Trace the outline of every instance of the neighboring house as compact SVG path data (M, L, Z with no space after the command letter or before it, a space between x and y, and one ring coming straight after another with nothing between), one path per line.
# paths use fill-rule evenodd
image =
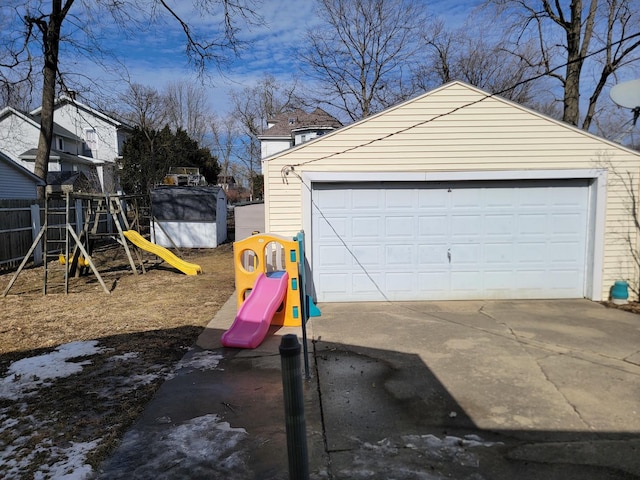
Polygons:
M267 127L259 137L261 143L261 159L265 158L328 133L343 126L339 121L320 108L316 108L312 113L308 113L301 109L297 109L277 115L267 120Z
M43 181L23 167L15 162L6 155L0 152L0 199L37 199L37 189L38 185L44 185Z
M226 176L221 174L217 176L217 186L221 187L226 193L236 188L237 184L235 178L232 176Z
M117 175L117 161L121 156L122 147L130 130L130 127L67 96L63 96L56 101L54 113L54 135L49 165L49 172L68 171L83 172L87 178L99 184L99 189L105 192L114 192L118 188ZM27 114L8 107L0 111L0 151L33 173L35 157L39 136L41 107Z
M639 153L461 82L453 82L312 141L272 156L265 163L265 231L290 237L303 229L306 234L306 254L317 301L392 301L467 299L584 298L596 301L607 298L615 280L628 280L636 289L638 274L629 245L637 249L638 231L633 222L631 191L636 193L640 169Z

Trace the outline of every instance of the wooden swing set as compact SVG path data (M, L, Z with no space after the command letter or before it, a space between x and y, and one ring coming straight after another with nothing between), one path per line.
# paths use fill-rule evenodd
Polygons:
M102 237L113 237L124 249L133 274L139 274L123 231L140 228L139 200L142 196L134 196L52 191L48 189L46 193L43 224L28 251L2 295L6 296L29 260L37 249L41 249L44 267L43 284L43 294L47 294L52 287L64 286L64 294L69 294L69 278L78 277L90 269L106 293L110 293L91 256L95 241ZM49 264L52 260L65 264L64 283L56 283L51 274ZM133 249L140 265L142 273L146 273L140 251ZM117 232L113 232L109 225L114 225ZM132 217L130 223L127 213Z

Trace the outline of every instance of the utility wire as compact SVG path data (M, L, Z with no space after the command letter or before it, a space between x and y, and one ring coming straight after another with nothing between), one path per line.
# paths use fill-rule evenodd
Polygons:
M571 64L601 53L611 46L618 44L636 37L640 36L640 31L624 39L622 39L571 62L567 62L545 72L521 81L510 87L504 89L500 91L488 94L481 98L455 108L449 111L388 134L344 150L303 162L285 165L281 170L281 176L283 183L288 183L287 176L292 173L302 184L312 195L312 189L295 170L295 168L340 155L386 139L399 134L429 123L452 114L461 110L477 104L485 100L502 94L529 82L535 81ZM311 204L316 210L327 224L334 234L363 272L369 279L387 303L398 303L391 301L356 255L329 220L311 195Z
M552 73L573 63L579 62L603 52L611 47L640 36L640 31L623 39L617 41L574 60L566 62L542 73L536 75L518 82L514 85L496 92L490 93L481 98L455 108L449 111L437 115L433 117L398 130L355 146L350 147L341 151L325 155L317 158L294 164L288 165L290 168L302 166L341 155L389 138L432 122L484 101L487 99L503 94L527 83L538 80Z

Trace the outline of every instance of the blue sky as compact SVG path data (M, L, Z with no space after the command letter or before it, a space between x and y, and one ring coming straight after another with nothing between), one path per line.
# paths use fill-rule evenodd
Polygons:
M264 20L264 24L239 33L241 39L251 42L251 46L242 52L239 58L221 74L211 69L211 84L206 87L211 94L213 112L224 114L229 108L227 93L232 88L238 89L254 85L265 73L288 82L298 73L297 54L306 30L319 22L316 0L263 0L257 10ZM115 54L119 56L126 65L130 78L134 82L162 89L167 83L179 79L196 77L188 65L184 51L184 35L178 23L172 20L147 28L141 28L136 35L129 38L122 38L113 31L109 43ZM423 1L428 12L443 17L450 27L463 23L468 13L481 2L477 0L454 1L448 0ZM178 13L188 20L196 30L206 31L211 25L211 17L201 17L193 12L190 2L174 2ZM112 73L116 77L123 70L115 67Z

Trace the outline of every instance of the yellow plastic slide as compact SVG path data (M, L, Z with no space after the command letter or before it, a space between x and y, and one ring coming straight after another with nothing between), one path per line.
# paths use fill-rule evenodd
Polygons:
M197 275L203 271L199 265L187 262L181 259L165 248L155 244L147 240L134 230L123 231L125 236L131 243L144 250L148 251L161 258L169 264L188 275Z

